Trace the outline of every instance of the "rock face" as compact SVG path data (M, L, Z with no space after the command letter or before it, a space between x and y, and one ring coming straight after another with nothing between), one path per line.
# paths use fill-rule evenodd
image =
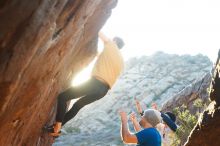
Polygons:
M185 88L169 100L162 106L162 111L172 111L174 108L179 107L183 105L185 105L187 108L191 113L192 114L196 114L195 107L193 104L194 101L198 99L200 99L204 102L202 103L209 103L209 97L208 88L210 87L211 79L211 73L207 73L203 78L191 84Z
M171 55L159 52L151 56L131 59L126 64L126 68L124 72L110 92L102 99L82 109L74 119L65 125L63 134L53 146L73 145L72 146L84 145L97 146L117 146L124 145L121 141L119 131L120 133L120 124L117 112L119 108L124 108L129 113L132 111L136 111L134 104L134 96L148 106L153 101L161 105L166 102L187 87L193 89L188 89L188 91L198 91L199 85L197 86L197 81L203 82L205 87L209 79L202 81L201 77L203 77L212 69L212 64L207 57L200 55L195 56L185 55L180 56L178 55ZM192 87L195 83L197 87ZM201 93L202 97L205 93Z
M217 63L213 77L210 95L210 98L212 101L206 111L205 110L201 118L201 119L194 128L189 138L187 144L186 142L185 146L198 146L196 145L205 146L219 146L220 144L219 136L220 134L220 125L219 127L220 119L220 76L219 78L220 70L220 64L219 60L220 56L220 51Z
M187 109L188 110L190 114L195 115L195 116L198 120L199 116L199 113L201 113L205 110L206 106L210 103L208 90L210 86L211 80L211 73L207 73L203 78L196 81L185 88L169 100L164 104L163 105L161 110L165 112L170 111L175 111L175 108L179 108L179 110L183 109L183 107ZM181 140L180 146L181 145L182 146L186 142L190 132L191 132L191 130L187 130L184 132L178 132L178 135ZM179 120L180 117L179 116L181 115L177 116L177 123L180 127L180 130L183 126L184 127L187 129L182 123L185 123L181 120ZM193 129L194 124L193 126L192 124L191 128L189 129Z
M70 81L74 74L84 67L96 55L97 33L111 13L111 9L115 6L116 0L32 0L12 1L2 0L0 3L0 91L0 146L18 146L51 145L52 139L46 134L42 130L43 125L51 121L55 112L56 96L64 89L70 85Z

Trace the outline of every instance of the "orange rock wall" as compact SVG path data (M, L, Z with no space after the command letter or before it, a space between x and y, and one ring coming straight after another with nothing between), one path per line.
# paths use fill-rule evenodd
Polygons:
M3 0L0 3L0 146L36 146L51 145L53 141L47 134L43 132L41 128L45 124L53 121L56 108L56 96L63 90L68 87L73 76L80 70L87 65L96 54L97 44L97 33L111 14L111 10L116 4L116 0L21 0L15 0L11 1Z

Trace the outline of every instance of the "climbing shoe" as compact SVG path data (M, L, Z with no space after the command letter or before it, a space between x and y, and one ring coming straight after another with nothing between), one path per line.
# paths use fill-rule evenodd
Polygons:
M42 128L49 133L49 134L55 138L59 137L61 133L61 131L57 132L54 131L54 124L49 126L47 125L46 125Z

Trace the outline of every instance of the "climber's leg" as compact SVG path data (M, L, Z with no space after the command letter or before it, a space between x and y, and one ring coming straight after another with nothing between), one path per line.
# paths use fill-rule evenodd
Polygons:
M76 87L72 87L68 89L60 94L59 94L58 98L57 109L56 122L62 123L64 116L66 112L67 106L67 102L71 100L72 99L78 98L86 95L91 94L94 92L94 88L95 84L94 79L90 79L89 81L85 83L80 86Z
M63 119L65 115L67 107L67 102L72 99L73 99L90 94L94 92L94 87L95 81L92 77L91 79L80 86L76 87L72 87L59 94L58 99L57 110L56 121L54 125L50 126L45 126L47 131L49 131L52 136L58 136L60 132L62 124ZM52 129L50 128L51 126L52 128Z
M85 98L84 100L80 100L77 102L81 104L80 108L78 110L82 107L94 101L99 99L105 95L108 91L109 90L109 86L108 86L95 78L91 78L89 81L80 86L73 88L73 87L68 89L60 94L58 97L57 113L56 117L56 121L53 127L53 133L50 134L53 136L55 136L59 134L61 129L61 126L65 124L68 120L64 120L66 121L64 123L63 121L66 111L67 107L67 103L69 100L81 97ZM89 100L86 98L85 97L94 97L92 96L87 96L89 95L97 95L93 98L92 98ZM69 119L70 116L66 116L69 117L64 119ZM66 114L69 115L73 115L71 114ZM71 109L74 110L74 108ZM74 106L75 107L78 105ZM75 113L76 114L78 111ZM73 114L75 117L74 113ZM80 101L82 102L79 102Z
M77 101L76 102L70 110L66 113L63 121L62 124L63 125L75 116L81 108L95 101L100 99L105 96L109 89L110 88L102 84L100 84L96 86L96 93L84 96L85 97L82 97Z

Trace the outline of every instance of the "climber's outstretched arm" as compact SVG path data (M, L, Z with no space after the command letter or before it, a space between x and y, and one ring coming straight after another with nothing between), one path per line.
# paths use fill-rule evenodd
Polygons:
M110 39L106 36L106 35L101 32L99 32L99 37L103 42L107 42L112 40Z

